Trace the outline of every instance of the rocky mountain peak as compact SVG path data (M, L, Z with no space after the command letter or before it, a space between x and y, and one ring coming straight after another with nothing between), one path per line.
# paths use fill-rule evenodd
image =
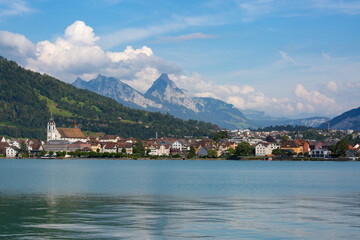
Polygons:
M177 88L176 84L171 80L169 78L167 74L166 73L162 73L158 79L154 81L153 85L152 85L146 93L145 95L159 98L160 97L161 98L167 90L171 89L173 93L174 92L177 92L181 94L183 94L183 92L181 89Z

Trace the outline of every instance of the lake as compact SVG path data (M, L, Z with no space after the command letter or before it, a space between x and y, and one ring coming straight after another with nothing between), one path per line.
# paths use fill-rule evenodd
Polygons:
M224 161L134 160L23 160L0 159L0 239L360 239L360 162Z

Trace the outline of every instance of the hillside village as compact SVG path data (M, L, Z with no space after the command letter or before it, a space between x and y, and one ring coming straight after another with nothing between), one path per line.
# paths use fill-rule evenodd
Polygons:
M195 158L252 159L269 159L314 158L327 159L333 157L342 157L354 160L360 155L360 144L349 145L343 137L349 136L353 139L359 139L360 134L350 130L346 131L333 130L329 131L321 130L313 130L325 140L321 141L314 139L305 139L303 135L294 131L262 131L240 130L222 131L218 133L214 139L207 138L197 139L190 137L186 139L181 139L166 137L145 139L125 138L115 135L93 136L85 136L79 127L75 124L73 128L57 128L54 118L50 118L47 127L47 141L24 139L11 139L0 135L0 157L15 158L40 157L44 158L69 157L92 157L135 158L139 157L156 158L160 157L175 158Z

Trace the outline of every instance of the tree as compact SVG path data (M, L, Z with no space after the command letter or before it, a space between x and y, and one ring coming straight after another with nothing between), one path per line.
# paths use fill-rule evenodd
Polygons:
M51 156L55 153L53 151L49 151L49 155Z
M22 141L20 144L20 152L22 153L26 153L27 151L27 149L25 141Z
M217 156L217 151L213 149L209 149L208 152L208 157L211 158L216 158Z
M347 151L348 151L349 147L349 145L346 140L346 138L345 140L344 138L340 140L336 145L336 154L339 156L345 156Z
M193 145L192 147L191 145L189 153L187 157L190 158L195 158L196 156L196 151Z
M269 135L265 138L265 141L271 143L276 142L276 139L273 137Z
M220 139L227 139L228 137L228 132L226 131L219 131L221 132L217 132L214 138L214 139L217 143Z
M137 139L134 147L133 148L133 154L135 154L143 157L145 154L145 148L143 144L141 139Z
M235 154L235 149L231 148L229 148L228 151L231 155Z
M290 140L289 136L285 135L283 135L282 138L281 143L283 143L289 140Z
M272 154L277 156L281 155L281 150L278 148L274 149L273 148Z
M251 154L252 150L250 144L247 142L241 142L241 144L240 142L236 148L235 153L235 154L239 156L247 156Z
M126 149L124 148L122 148L121 151L123 154L126 154Z

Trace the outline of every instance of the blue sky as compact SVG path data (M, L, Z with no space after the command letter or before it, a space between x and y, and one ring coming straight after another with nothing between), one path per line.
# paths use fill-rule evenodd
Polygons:
M177 85L188 90L190 95L215 97L233 104L241 109L254 109L278 116L300 117L320 115L325 116L334 116L355 107L359 107L360 93L360 1L348 0L215 0L201 1L89 0L85 1L17 0L10 1L0 0L0 55L17 61L26 68L47 73L67 82L72 82L78 76L88 80L99 74L117 77L143 93L162 72L167 72Z

